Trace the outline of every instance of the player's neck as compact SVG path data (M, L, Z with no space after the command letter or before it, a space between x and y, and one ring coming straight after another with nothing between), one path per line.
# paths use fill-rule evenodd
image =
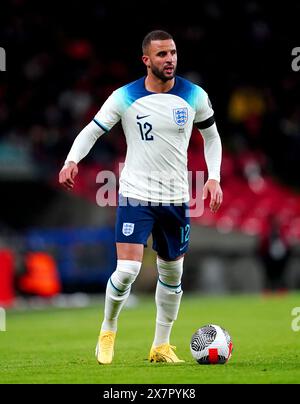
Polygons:
M165 82L155 77L148 75L145 80L145 87L148 91L156 93L162 93L170 91L173 87L175 83L175 78L172 79Z

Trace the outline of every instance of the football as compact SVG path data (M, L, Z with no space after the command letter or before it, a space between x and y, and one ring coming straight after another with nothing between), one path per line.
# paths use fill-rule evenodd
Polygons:
M193 334L191 339L190 346L191 353L194 359L200 364L225 364L230 359L232 352L233 346L230 335L226 330L221 327L217 325L205 325L199 329Z

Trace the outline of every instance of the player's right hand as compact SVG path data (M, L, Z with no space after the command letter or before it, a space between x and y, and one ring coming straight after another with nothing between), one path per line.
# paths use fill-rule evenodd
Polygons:
M59 183L65 187L66 188L70 190L74 187L75 182L75 178L78 173L78 167L76 163L71 161L68 161L62 168L59 174Z

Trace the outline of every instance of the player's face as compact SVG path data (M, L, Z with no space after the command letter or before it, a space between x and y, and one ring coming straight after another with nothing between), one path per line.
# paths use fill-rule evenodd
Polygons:
M176 70L177 64L177 53L175 44L173 40L156 40L151 42L146 53L143 57L143 60L146 65L153 75L165 82L174 78Z

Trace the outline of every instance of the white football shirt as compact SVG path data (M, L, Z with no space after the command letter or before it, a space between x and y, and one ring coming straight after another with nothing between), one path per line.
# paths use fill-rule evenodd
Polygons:
M127 149L125 164L120 177L120 185L119 192L124 196L152 202L187 202L189 198L189 190L187 166L187 150L194 123L202 130L214 124L214 113L207 94L202 88L179 76L175 76L175 85L170 91L163 93L152 93L145 88L145 76L118 89L112 93L95 116L94 121L97 125L107 132L120 120L126 137Z

